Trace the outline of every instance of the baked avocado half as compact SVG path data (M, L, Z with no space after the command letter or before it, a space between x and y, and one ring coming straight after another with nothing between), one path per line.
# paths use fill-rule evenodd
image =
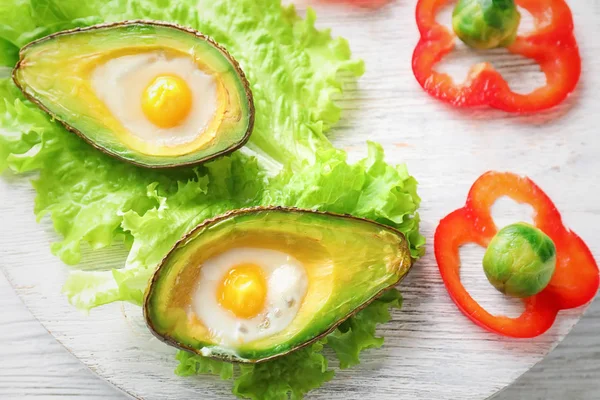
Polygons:
M402 233L390 227L368 220L342 215L290 208L260 207L234 211L204 222L179 241L158 267L145 294L144 312L147 325L156 336L173 346L208 357L235 362L256 363L276 358L309 344L333 331L338 325L370 303L386 290L396 285L407 274L412 264L408 243Z
M239 65L225 49L209 38L196 31L167 23L147 21L129 21L61 32L30 43L21 50L20 59L13 72L13 80L26 96L70 130L104 153L144 167L161 168L198 164L233 151L244 145L249 138L254 125L254 104L249 84Z

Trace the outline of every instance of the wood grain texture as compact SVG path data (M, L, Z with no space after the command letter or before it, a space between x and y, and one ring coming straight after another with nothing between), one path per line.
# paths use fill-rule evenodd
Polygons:
M113 398L119 398L119 392L96 376L78 360L66 351L32 316L10 286L4 275L0 274L0 307L3 311L0 315L0 381L0 399L45 398L69 398L82 397L91 400Z
M587 241L596 257L600 254L600 243L593 240L600 222L600 209L596 200L600 187L596 175L600 142L596 137L600 121L597 112L600 89L600 75L592 73L600 64L599 23L600 3L592 0L571 2L584 61L582 85L566 103L552 111L528 117L511 115L489 110L454 110L426 96L412 77L409 60L418 36L414 22L414 1L399 1L377 12L349 11L339 6L319 6L320 26L333 26L333 33L348 38L356 55L366 60L368 72L358 85L348 85L346 95L339 100L345 109L344 120L331 136L337 145L346 149L351 160L366 155L365 139L383 143L389 162L406 161L421 185L423 232L429 240L428 253L401 287L406 304L380 332L387 338L384 349L368 351L359 367L338 373L335 380L313 393L310 398L334 399L385 398L406 399L484 399L509 385L546 355L565 336L580 317L582 309L561 313L558 323L545 336L529 341L502 339L482 331L462 316L446 295L432 255L431 238L439 218L463 204L470 184L486 169L508 170L529 175L554 199L566 222ZM71 308L59 293L68 269L49 253L49 243L56 239L48 222L37 225L32 214L33 192L25 179L7 176L0 183L0 264L29 309L58 340L102 377L131 393L149 399L199 398L230 398L230 385L211 377L181 378L174 376L173 350L155 341L143 326L139 308L113 304L83 316ZM473 296L493 311L517 313L520 305L501 301L484 278L476 248L464 253L462 277ZM493 51L488 56L514 86L538 77L533 62L508 56L502 51ZM125 254L122 249L115 248L95 253L85 251L84 266L121 267ZM450 71L463 71L471 61L463 50L442 67ZM588 369L594 373L593 358L599 351L591 331L573 345L593 346ZM511 208L509 214L514 218L523 211ZM548 392L559 390L558 386L549 386Z

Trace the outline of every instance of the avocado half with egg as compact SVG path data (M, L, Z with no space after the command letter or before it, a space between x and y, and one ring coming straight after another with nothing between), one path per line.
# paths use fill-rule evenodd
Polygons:
M412 264L408 243L402 233L390 227L371 221L350 216L289 208L260 207L233 211L199 225L178 242L157 268L145 295L144 312L147 325L156 336L173 346L205 356L228 361L255 363L276 358L309 344L333 331L338 325L370 303L386 290L394 286L407 274Z
M196 31L167 23L147 21L129 21L61 32L30 43L21 50L20 59L13 72L13 80L26 96L60 122L69 130L77 134L99 150L121 159L144 167L163 168L201 163L236 150L247 142L254 125L254 103L248 81L240 67L227 51L209 38Z

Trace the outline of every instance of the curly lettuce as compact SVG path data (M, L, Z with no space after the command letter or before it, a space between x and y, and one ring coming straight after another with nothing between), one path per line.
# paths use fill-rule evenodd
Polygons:
M348 163L345 152L333 147L325 135L342 115L334 100L342 91L344 79L354 80L365 72L363 62L352 59L347 41L315 28L315 14L310 9L303 20L292 7L282 7L279 0L29 0L5 0L0 3L0 171L9 170L18 174L37 170L35 212L39 219L48 215L61 239L52 244L52 252L74 268L63 289L73 305L84 310L120 300L140 304L149 278L160 259L185 232L206 219L232 209L260 205L281 205L340 212L368 218L399 228L409 240L412 254L417 259L423 252L424 239L419 232L417 183L404 166L387 165L380 145L369 143L369 156L355 164ZM246 148L200 167L166 171L147 170L115 160L92 148L52 119L22 96L6 74L18 59L18 49L30 41L59 30L127 19L156 19L192 27L220 41L239 62L251 83L257 109L255 128ZM240 397L259 399L299 398L333 377L322 350L324 345L332 347L343 368L358 364L360 350L381 346L383 340L375 336L376 325L389 320L389 307L400 307L399 293L393 290L348 321L325 340L267 364L238 367L179 352L178 375L209 373L235 379L233 392ZM110 271L86 271L78 269L83 242L98 250L118 242L129 248L129 255L123 268Z

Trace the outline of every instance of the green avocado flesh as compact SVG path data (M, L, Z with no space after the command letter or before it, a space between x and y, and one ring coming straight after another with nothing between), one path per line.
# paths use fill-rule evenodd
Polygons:
M62 32L31 43L21 50L20 59L13 72L13 79L26 96L72 131L103 152L125 161L149 168L164 168L198 164L233 151L244 145L250 136L254 121L254 105L248 82L238 64L225 50L208 38L195 31L159 22L133 21ZM169 107L159 108L159 119L168 119L182 109L190 109L169 125L161 125L152 120L153 114L142 108L144 96L153 80L165 75L180 77L190 92L183 107L181 92L172 92L175 100ZM206 86L200 87L194 77L199 77Z
M397 284L408 272L412 264L407 241L400 231L374 222L349 216L286 208L256 208L235 211L204 223L185 236L166 257L156 271L145 297L144 311L147 324L156 336L174 346L202 355L230 361L255 363L281 356L319 339L376 298L384 291ZM215 328L223 319L199 318L197 314L216 315L218 310L202 310L203 307L221 307L209 297L217 295L217 289L208 287L202 295L205 301L198 303L198 289L209 272L203 273L217 256L247 249L255 251L276 251L297 260L307 277L307 288L291 321L272 334L252 340L231 343L222 339L223 335ZM269 258L253 262L261 266L269 264ZM225 265L222 272L235 265ZM276 285L268 291L278 291Z

